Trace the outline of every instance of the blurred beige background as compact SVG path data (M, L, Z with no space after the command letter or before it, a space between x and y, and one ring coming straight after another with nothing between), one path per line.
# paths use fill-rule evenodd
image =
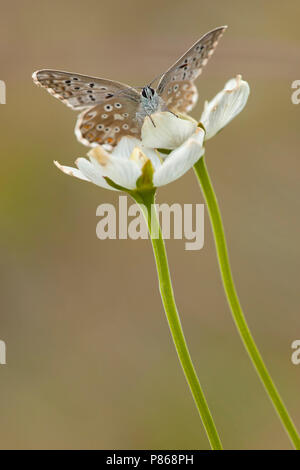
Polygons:
M291 342L300 338L299 303L299 142L300 107L291 103L291 82L300 78L299 60L300 46L299 1L156 1L64 1L0 1L0 79L7 83L7 105L0 105L1 135L1 298L0 337L7 345L7 365L0 366L0 445L2 449L20 448L207 449L208 443L178 362L168 329L159 294L150 241L101 241L96 238L96 207L103 202L118 203L118 195L60 174L51 161L72 164L76 157L85 155L87 149L76 141L73 132L76 114L33 85L30 74L38 68L55 68L114 79L141 86L164 70L196 40L210 29L225 24L230 26L198 83L200 98L193 115L199 118L203 101L213 97L229 78L240 72L252 87L249 103L241 115L207 145L207 162L221 205L236 284L249 324L272 375L296 423L300 428L300 367L291 363ZM209 223L206 216L205 248L198 252L184 251L184 241L167 241L167 249L178 307L194 361L225 447L233 449L290 449L290 444L251 365L235 330L222 288ZM181 179L159 190L158 202L203 203L195 177L191 171Z

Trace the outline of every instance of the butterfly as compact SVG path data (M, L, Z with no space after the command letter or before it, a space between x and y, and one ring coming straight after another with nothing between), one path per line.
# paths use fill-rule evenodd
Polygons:
M148 85L139 89L115 81L56 70L38 70L33 75L33 79L36 84L44 88L55 97L74 110L82 110L78 117L75 129L75 134L80 142L88 146L108 144L113 148L124 135L140 138L142 124L147 115L155 125L150 115L159 111L165 111L187 113L193 108L197 101L198 95L194 82L201 73L208 60L213 53L220 39L227 27L223 26L210 31L202 37L161 76L156 90L150 86L156 79Z

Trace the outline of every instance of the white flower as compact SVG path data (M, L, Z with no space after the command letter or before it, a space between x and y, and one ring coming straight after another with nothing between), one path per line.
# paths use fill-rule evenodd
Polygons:
M200 121L205 130L205 135L204 140L208 140L216 134L241 112L247 102L250 90L247 82L243 81L239 74L237 77L230 80L226 83L224 89L220 92L209 102L205 102L204 109ZM196 121L189 116L185 115L179 115L180 119L169 112L160 112L152 115L152 121L147 116L144 122L141 135L143 144L148 147L166 149L174 149L181 145L193 135L198 125ZM154 121L155 127L152 125Z
M228 81L223 90L216 95L210 102L205 102L204 110L201 117L200 122L204 127L206 132L205 136L205 140L208 140L220 131L224 127L236 116L242 111L247 102L250 91L249 85L245 80L244 82L239 74L237 77Z
M56 162L56 166L65 173L108 189L123 189L131 190L162 186L179 178L193 166L204 153L203 143L204 137L204 131L193 124L193 133L191 130L190 121L177 118L169 113L158 113L157 127L151 126L157 130L160 119L165 120L160 114L169 114L176 120L177 130L185 141L166 156L155 150L146 146L136 138L130 137L123 137L111 154L102 146L95 147L88 153L89 159L79 157L76 161L77 168L63 166ZM156 148L165 147L164 142L157 140ZM187 122L190 127L186 133ZM156 122L157 115L152 116Z

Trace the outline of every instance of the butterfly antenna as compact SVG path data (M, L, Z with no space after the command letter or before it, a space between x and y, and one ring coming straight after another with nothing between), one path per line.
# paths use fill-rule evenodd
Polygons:
M113 93L113 96L116 97L121 95L127 92L128 92L128 88L125 88L121 89L117 92ZM134 90L136 88L141 88L141 89L144 87L131 87L130 85L129 89L133 89Z
M164 75L165 75L165 71L164 73L161 73L154 78L150 83L149 86L151 86L156 80L160 78Z

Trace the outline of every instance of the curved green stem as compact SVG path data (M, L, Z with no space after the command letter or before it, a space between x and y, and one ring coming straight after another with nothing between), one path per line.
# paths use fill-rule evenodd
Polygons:
M152 243L157 268L160 291L165 311L169 326L179 359L205 429L211 446L213 450L222 450L222 445L220 439L207 403L191 359L182 328L174 297L169 270L165 247L161 232L156 210L154 202L155 190L141 192L131 192L130 194L140 206L146 219Z
M239 302L231 272L224 231L218 203L205 163L204 157L199 159L194 168L203 192L207 205L215 241L217 254L224 288L234 321L246 349L259 376L264 385L269 396L295 448L300 450L300 438L296 428L273 382L253 339L248 326Z

